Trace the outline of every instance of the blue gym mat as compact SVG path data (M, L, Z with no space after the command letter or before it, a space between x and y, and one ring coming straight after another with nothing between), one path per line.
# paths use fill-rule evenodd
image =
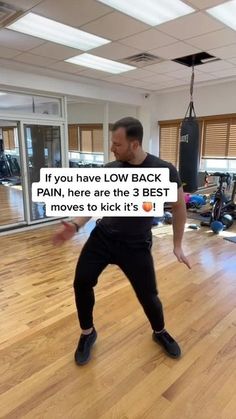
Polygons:
M236 236L232 236L234 237L224 237L224 240L230 241L231 242L236 243Z

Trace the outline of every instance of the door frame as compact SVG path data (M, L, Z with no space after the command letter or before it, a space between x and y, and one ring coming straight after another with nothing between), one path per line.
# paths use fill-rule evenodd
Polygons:
M21 128L20 119L18 118L9 117L0 114L0 120L3 121L11 122L16 124L16 126L18 133L19 154L20 167L21 171L22 192L23 213L23 220L16 223L6 224L0 225L0 232L5 231L9 229L14 229L18 227L22 227L27 225L26 216L26 204L24 190L23 184L24 180L23 169L24 169L23 162L23 155L21 151L22 140L21 135Z
M25 200L26 220L26 224L30 225L48 222L54 220L52 221L56 221L54 217L49 217L35 220L31 220L30 201L29 175L28 160L26 140L24 127L25 125L50 126L55 126L60 128L60 147L62 168L69 166L69 161L68 154L66 154L66 138L67 134L66 123L61 121L36 119L33 120L28 118L25 118L20 121L20 127L22 142L22 150L24 173L24 190Z

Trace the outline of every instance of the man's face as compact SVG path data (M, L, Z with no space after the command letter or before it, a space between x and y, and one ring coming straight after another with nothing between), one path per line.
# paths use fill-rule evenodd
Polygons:
M135 156L135 153L139 145L138 140L135 140L131 141L126 138L126 133L124 128L118 128L117 130L112 133L111 146L111 152L113 152L116 159L117 160L124 161L128 161L132 160Z

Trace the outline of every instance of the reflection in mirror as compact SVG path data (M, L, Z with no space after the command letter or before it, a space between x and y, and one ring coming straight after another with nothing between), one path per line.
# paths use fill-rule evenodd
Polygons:
M55 98L39 96L33 96L29 94L12 93L8 93L0 92L0 111L5 112L17 114L33 114L61 116L61 102L59 98Z
M24 131L25 135L28 166L29 185L30 197L31 219L34 220L46 218L45 204L43 203L32 202L31 196L31 187L33 182L40 182L40 169L47 167L61 167L61 137L60 126L39 125L31 124L29 125L24 125Z
M8 121L0 120L0 229L7 225L20 223L24 221L24 211L23 198L21 164L19 148L19 123L14 121Z

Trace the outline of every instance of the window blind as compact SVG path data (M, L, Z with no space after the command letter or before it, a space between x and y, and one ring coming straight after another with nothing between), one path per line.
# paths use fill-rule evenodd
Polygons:
M206 120L204 122L203 141L202 154L202 158L236 158L236 118L226 118L222 119Z
M180 129L180 123L170 123L168 124L160 124L160 158L167 161L172 163L173 165L177 167L178 165L179 143Z

